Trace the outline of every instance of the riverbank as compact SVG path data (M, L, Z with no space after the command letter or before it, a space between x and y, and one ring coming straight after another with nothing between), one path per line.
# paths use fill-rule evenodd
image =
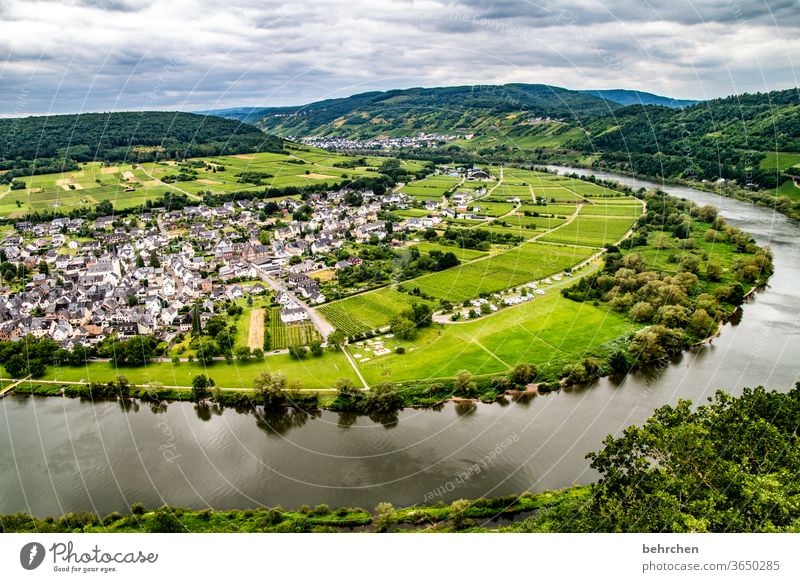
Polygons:
M305 506L292 510L285 510L279 507L221 511L164 506L154 509L147 509L135 502L126 515L115 512L102 516L87 512L70 513L57 517L36 518L24 513L0 516L0 533L254 533L259 532L292 533L313 532L317 533L411 531L450 532L460 531L475 532L493 531L512 522L545 510L555 510L564 505L589 500L591 487L583 486L537 494L526 492L518 496L506 496L446 504L442 502L430 506L416 505L397 509L387 503L381 503L372 511L352 507L330 508L323 503L313 507Z

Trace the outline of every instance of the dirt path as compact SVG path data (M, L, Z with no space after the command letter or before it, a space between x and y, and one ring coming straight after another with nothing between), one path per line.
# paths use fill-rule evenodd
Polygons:
M252 309L250 317L250 321L248 331L248 346L251 350L258 349L263 349L264 345L264 309Z

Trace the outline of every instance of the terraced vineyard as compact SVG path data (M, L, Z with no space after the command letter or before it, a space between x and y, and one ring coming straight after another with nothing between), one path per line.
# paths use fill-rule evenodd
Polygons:
M283 349L298 346L306 346L316 339L321 339L318 333L311 322L301 322L289 324L284 324L280 318L281 307L275 307L270 309L270 314L269 331L271 338L271 349Z

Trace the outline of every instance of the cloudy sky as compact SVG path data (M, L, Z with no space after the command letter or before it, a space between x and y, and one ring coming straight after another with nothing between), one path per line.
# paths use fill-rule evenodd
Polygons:
M190 110L255 105L293 105L375 89L516 82L543 83L572 88L630 88L681 98L703 98L797 86L800 57L800 0L569 0L561 2L516 0L163 0L0 0L0 115L146 109Z

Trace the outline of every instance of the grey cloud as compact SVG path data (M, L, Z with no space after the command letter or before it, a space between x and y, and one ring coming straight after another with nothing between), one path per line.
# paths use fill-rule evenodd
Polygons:
M46 3L17 0L1 0L0 15L0 113L15 113L20 87L37 87L27 95L26 106L31 112L116 109L147 107L196 109L242 105L289 105L370 90L414 86L515 82L540 82L575 88L629 88L665 92L679 98L729 94L734 85L741 90L761 90L794 84L793 59L800 55L798 2L785 0L766 3L738 0L739 10L730 2L572 0L553 5L522 0L399 1L395 0L315 0L308 2L232 0L223 5L207 0L159 2L140 0L78 0Z

